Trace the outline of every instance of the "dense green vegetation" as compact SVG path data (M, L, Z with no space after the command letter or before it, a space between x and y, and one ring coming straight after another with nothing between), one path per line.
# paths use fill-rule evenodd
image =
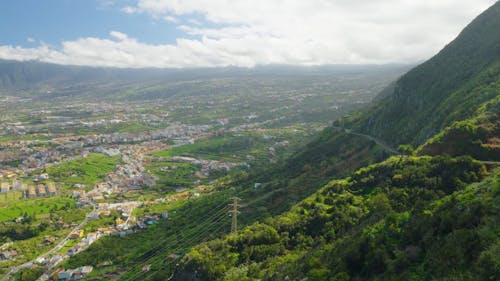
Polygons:
M200 156L198 157L214 160L233 161L238 161L245 158L246 153L250 151L257 141L257 137L248 136L248 137L221 136L219 137L209 138L200 140L193 144L185 145L176 147L163 151L155 153L156 156L166 157L179 156Z
M43 198L28 200L11 200L7 202L0 205L2 207L2 211L0 214L0 222L9 220L13 220L23 215L28 215L47 214L55 210L64 208L68 209L74 207L74 200L68 198L58 197L52 197L48 198Z
M252 185L257 179L264 180L262 170L269 169L269 163L281 163L308 140L309 135L317 134L314 125L309 128L299 125L295 126L257 131L243 131L236 133L226 133L199 140L192 144L173 147L163 151L155 152L151 164L147 167L150 172L158 176L159 180L154 189L168 192L178 187L191 187L197 184L208 184L225 176L234 179L250 171L251 175L245 176L245 181L236 184L245 186ZM209 170L201 173L202 164L195 164L171 158L177 156L186 156L201 160L213 160L228 163L240 163L229 171L223 168ZM269 179L281 172L275 172L270 175L268 171L265 176Z
M43 270L34 268L28 268L21 270L14 276L13 280L18 281L34 281L38 279L43 273Z
M40 235L40 233L47 229L61 229L60 225L53 224L53 220L61 220L64 222L70 222L78 221L86 211L75 208L74 200L68 198L56 197L51 198L45 198L30 200L14 201L3 207L0 216L0 243L12 240L23 240Z
M4 261L0 263L0 274L7 272L8 268L33 259L52 248L56 242L68 235L71 230L70 225L78 223L82 221L89 210L86 208L76 208L72 199L54 197L50 198L23 201L13 204L2 209L2 214L12 216L7 219L0 221L0 245L8 245L3 243L14 242L6 248L17 252L17 256L15 260ZM26 276L33 276L31 271L22 271L17 275L18 280L32 280Z
M307 137L315 133L315 125L312 124L308 126L300 125L257 131L240 131L236 133L224 133L204 139L199 140L194 143L170 148L166 150L154 153L155 156L168 158L174 156L190 156L203 159L231 162L247 162L259 165L268 163L270 158L284 159L292 151L299 145L303 145ZM272 154L268 149L273 146ZM285 141L285 144L280 143Z
M240 186L239 196L248 200L248 204L253 206L246 211L247 224L254 220L270 215L275 215L285 211L314 192L333 178L340 178L346 176L364 166L381 161L389 156L386 152L373 142L360 137L352 137L346 134L338 134L333 138L324 138L326 132L336 133L334 129L327 129L318 137L313 140L283 163L271 168L253 169L246 175L238 179L233 179L232 185ZM253 188L256 182L262 184L257 188Z
M453 280L500 280L500 170L492 168L498 162L500 41L497 30L500 25L500 2L496 4L473 22L458 37L434 58L410 71L384 91L369 109L356 112L337 121L292 155L285 149L274 150L279 156L276 165L268 166L269 147L277 141L288 140L287 133L276 134L277 127L317 119L330 121L358 106L358 102L339 107L328 98L328 87L321 86L325 78L314 76L306 89L288 75L279 78L215 79L200 81L179 81L166 85L142 84L111 93L108 99L131 100L168 98L177 101L170 117L192 124L203 124L210 118L217 134L213 137L157 153L148 169L159 177L159 186L170 187L193 186L199 166L173 161L170 157L182 155L229 162L254 161L251 169L242 169L213 181L209 188L212 193L142 206L134 211L136 218L169 210L169 218L148 223L148 227L122 237L117 235L100 239L85 251L68 259L63 265L66 269L90 264L95 267L89 280L349 280L355 281L390 280L448 281ZM79 209L70 217L67 209L57 206L42 219L37 214L21 213L24 223L13 222L13 214L1 224L5 242L23 236L22 253L28 258L36 255L27 251L41 244L41 235L50 230L61 238L67 230L50 225L48 221L82 219L85 210ZM46 170L52 178L66 182L92 185L113 169L119 159L93 154ZM227 205L234 195L243 198L238 233L227 235L231 224ZM270 103L255 91L286 83L292 94L282 96ZM139 121L101 128L103 132L145 130L150 128ZM91 221L84 230L90 231L102 226L111 226L120 214L113 211L110 216ZM220 133L229 127L247 124L249 120L260 129ZM374 137L400 148L401 155L388 158L392 151ZM149 112L165 113L149 104L138 115ZM298 144L310 135L308 131L289 143ZM324 93L311 98L300 94L311 90ZM297 109L303 101L316 110ZM346 93L344 99L352 101L357 98ZM37 274L30 269L17 274ZM155 192L171 191L157 186ZM9 80L2 83L10 85L17 82ZM97 268L103 261L110 265Z
M405 143L421 144L430 136L440 132L442 128L449 126L452 122L470 118L481 104L498 95L498 78L500 53L499 49L500 41L497 30L500 25L500 4L496 3L473 21L461 32L459 36L435 56L429 60L411 70L395 83L392 91L369 109L360 114L354 115L349 125L354 129L379 137L395 145Z
M306 277L310 280L428 280L431 276L437 280L460 276L465 280L473 280L474 274L482 274L483 280L488 280L495 269L488 266L498 264L494 257L499 242L497 230L491 223L500 220L498 209L500 185L500 177L494 175L480 184L468 185L483 179L486 175L485 167L469 158L429 157L394 157L387 161L361 169L345 180L335 180L285 214L248 227L239 233L196 246L184 258L184 269L178 279L188 278L188 272L197 272L197 278L204 280L281 280L287 276L292 280L299 280Z
M190 187L199 179L194 174L201 169L197 166L189 163L168 161L158 161L153 162L148 168L151 172L159 177L159 179L156 184L156 188L162 191L171 191L177 187Z
M406 74L381 96L370 109L354 113L338 121L295 155L281 167L266 171L253 179L267 189L266 204L252 213L257 213L269 206L285 204L298 198L294 183L308 181L307 188L313 189L326 179L352 173L350 177L343 180L334 180L283 215L262 219L239 233L196 246L183 258L182 269L176 272L176 280L334 280L497 280L500 275L498 259L499 195L499 171L494 169L488 178L484 165L468 157L452 158L448 156L426 157L401 156L352 172L356 169L386 156L383 150L372 141L336 128L347 127L350 132L359 132L381 138L395 146L400 145L407 154L413 153L410 144L421 145L432 135L439 134L417 150L419 154L443 155L471 155L483 160L497 160L498 139L499 53L500 38L495 30L500 24L500 3L496 3L467 27L458 38L432 59ZM248 189L240 193L252 196L259 192Z
M231 175L227 180L220 178L214 187L220 191L213 194L209 194L198 199L145 206L134 212L137 216L154 213L159 213L163 210L168 210L173 220L162 220L159 224L133 235L124 238L112 237L101 239L84 252L69 259L65 267L72 268L84 265L95 265L104 261L112 261L114 266L101 269L93 273L96 279L111 278L111 273L116 272L123 275L122 279L127 280L133 276L148 274L139 270L144 266L152 263L155 280L163 280L171 274L174 263L164 257L172 253L183 254L199 242L218 237L223 234L228 233L230 228L230 218L227 214L227 206L232 195L237 195L243 198L246 206L242 211L245 215L240 217L239 222L241 226L247 225L270 216L279 214L315 191L315 186L326 183L329 177L325 175L318 175L312 179L299 173L297 178L289 177L279 173L285 168L280 166L273 170L265 173L258 169L254 170L249 174L245 172ZM375 144L360 138L358 146L354 145L351 149L355 150L370 144L366 150L360 153L380 152ZM342 175L346 175L351 168L340 169L348 160L338 156L338 169L329 173L337 172ZM206 217L214 216L214 208L222 217L216 222L207 227L210 222ZM359 167L367 163L372 163L375 159L367 157L367 162L350 163L351 167ZM259 180L265 181L260 188L253 188L254 183ZM216 206L225 208L219 211ZM129 269L132 264L134 269ZM386 155L382 153L379 157ZM198 237L194 239L189 237Z
M102 154L92 153L86 157L62 163L61 165L47 168L46 171L52 179L61 182L68 184L84 184L90 186L98 182L103 180L105 176L113 170L120 160L119 156L109 157Z
M419 153L423 154L434 155L444 154L453 155L471 155L478 159L500 161L500 144L498 136L500 136L500 124L499 120L500 106L500 86L498 86L495 98L481 106L473 118L455 122L436 135L425 142L419 149Z

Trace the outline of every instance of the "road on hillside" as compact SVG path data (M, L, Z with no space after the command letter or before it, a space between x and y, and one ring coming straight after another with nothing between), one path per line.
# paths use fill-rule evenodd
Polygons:
M397 150L389 145L383 141L379 139L369 135L358 133L346 130L344 130L348 133L355 135L360 136L373 141L382 147L387 151L393 154L400 154Z
M380 139L376 138L372 136L360 133L354 132L352 130L339 127L333 127L335 128L343 131L350 134L359 136L371 140L375 142L387 151L393 154L395 154L400 155L401 153L397 151L397 150L386 143ZM478 160L476 160L486 165L491 165L500 166L500 162L498 161Z
M19 270L32 267L37 259L42 259L47 257L55 253L61 249L71 240L70 235L75 232L79 232L88 222L93 213L97 211L96 206L97 205L93 205L93 210L86 215L85 219L70 232L66 237L50 250L44 254L33 259L32 260L18 266L12 267L10 270L0 281L8 281L12 276L14 274Z
M399 155L400 154L396 149L392 147L388 144L382 140L372 136L365 134L355 132L349 129L347 129L340 127L334 126L333 128L340 130L346 133L362 137L367 139L373 141L380 146L390 153Z

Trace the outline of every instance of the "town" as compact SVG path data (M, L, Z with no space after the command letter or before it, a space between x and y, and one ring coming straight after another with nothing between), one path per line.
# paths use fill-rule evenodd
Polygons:
M366 87L354 86L353 81L340 78L335 81L323 77L311 84L294 83L285 86L271 79L263 84L257 84L252 80L209 80L198 82L205 86L186 84L181 89L187 94L161 99L140 99L131 102L108 96L107 102L88 102L85 97L70 99L65 97L48 102L54 91L40 97L27 94L23 97L6 94L0 97L0 204L5 211L0 216L0 232L5 234L0 240L0 281L8 280L25 272L37 271L41 280L78 280L113 267L105 262L98 266L84 265L73 268L67 266L68 261L84 252L97 242L108 237L126 238L151 229L176 216L175 207L215 192L231 178L255 168L283 160L328 124L332 118L368 101L396 72L376 74ZM329 86L337 94L329 97L321 90ZM22 229L22 236L13 233L13 229ZM257 87L239 87L239 82ZM226 86L234 91L229 97ZM260 188L260 183L254 183L252 188ZM359 81L367 78L355 77Z

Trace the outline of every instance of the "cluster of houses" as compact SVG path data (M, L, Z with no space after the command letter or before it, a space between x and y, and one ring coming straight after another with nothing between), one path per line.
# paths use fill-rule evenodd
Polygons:
M8 192L14 190L19 191L28 189L28 185L17 180L13 180L12 183L12 184L8 182L1 182L0 185L0 192L5 193L3 192Z
M113 229L107 228L100 228L97 232L93 232L89 233L85 236L83 230L75 231L69 235L69 238L73 240L81 239L77 244L68 249L66 253L59 253L54 255L50 257L42 257L35 260L36 264L43 265L49 268L54 268L60 263L69 257L77 254L85 249L96 241L103 236L118 235L117 231ZM67 279L70 278L75 278L71 276L67 277L61 279L70 280L79 280L77 279ZM80 277L77 273L76 277Z
M0 246L0 262L11 260L12 260L18 257L18 253L16 250L10 249L9 249L13 244L13 242L8 242Z
M120 203L113 204L103 203L99 203L101 211L96 213L109 215L109 209L115 209L121 213L121 217L116 219L116 227L101 227L97 229L97 231L88 233L84 236L84 231L80 229L73 232L69 235L69 239L76 240L79 242L67 250L66 253L59 253L49 258L40 258L36 260L37 264L43 265L49 268L54 268L60 263L68 257L76 255L87 248L101 237L114 235L123 237L140 229L144 229L151 225L155 225L160 218L168 218L168 212L164 211L158 215L149 215L143 216L138 219L132 216L132 209L138 206L133 203L129 205L124 205ZM64 271L56 271L56 278L51 278L58 280L78 280L85 277L79 274L79 269L74 270ZM94 217L90 217L97 220L98 216ZM64 273L61 278L60 273Z
M18 252L15 250L5 250L0 252L0 261L4 261L11 260L15 259L18 255Z
M78 253L95 242L96 241L102 236L109 235L109 234L104 231L100 232L93 232L89 233L85 237L83 230L79 230L81 231L76 231L70 234L69 238L72 239L77 239L82 238L77 245L74 246L70 248L67 252L67 256L72 256Z
M27 190L24 191L25 197L28 198L33 198L42 197L53 196L57 194L57 189L54 183L49 183L45 184L38 184L35 186L29 186Z
M62 268L54 272L51 279L56 280L79 280L87 278L88 274L89 274L93 271L93 267L91 266L84 266L74 269L70 269L66 270L62 269Z
M42 197L53 196L57 194L57 188L55 184L51 182L45 184L39 183L41 184L27 184L15 179L11 182L13 183L5 182L0 183L0 192L5 193L11 191L22 191L25 198L33 198Z
M162 141L166 139L172 140L176 143L183 144L192 142L196 139L205 136L212 126L204 125L194 126L179 124L174 124L167 128L148 132L128 133L98 134L91 134L83 136L75 136L61 135L54 138L54 134L48 142L53 145L47 146L39 146L39 140L15 140L11 142L0 143L0 178L2 174L12 173L19 175L25 174L36 169L44 168L79 157L83 157L90 152L96 152L111 156L118 155L120 152L119 146L132 142L140 142L141 146L149 150L153 147L157 149L165 145ZM136 167L129 167L129 170L122 170L123 174L129 175L137 172L141 172L142 167L138 166ZM6 162L18 162L17 166L1 165ZM147 179L144 179L146 185L152 182Z
M162 216L156 215L149 215L141 217L137 220L136 225L139 229L144 229L148 227L150 225L156 224L160 217L163 218L168 218L168 211L163 211L161 215Z

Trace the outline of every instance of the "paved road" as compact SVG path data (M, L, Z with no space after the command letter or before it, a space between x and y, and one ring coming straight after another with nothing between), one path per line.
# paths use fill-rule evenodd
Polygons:
M373 141L382 147L387 151L393 154L400 154L397 150L389 145L383 141L377 138L373 137L369 135L358 133L347 130L346 131L346 132L351 134L363 137Z
M344 129L339 127L334 127L341 130L342 130L347 133L359 136L366 138L375 142L382 147L387 151L393 154L401 155L400 154L402 153L400 153L394 148L389 145L383 141L379 139L372 136L355 132L352 131L348 129ZM500 166L500 162L498 161L490 161L476 160L486 165L489 165Z
M335 127L333 128L341 130L349 134L356 135L367 139L373 141L379 145L387 151L393 154L397 154L398 155L400 154L396 149L392 147L388 144L382 140L369 135L355 132L349 129L347 129L340 127Z
M19 270L32 267L35 261L40 258L46 258L51 255L55 253L64 247L70 240L70 235L75 232L79 231L88 223L89 219L89 217L96 211L96 207L94 204L94 209L86 215L85 219L69 233L66 237L50 250L44 254L39 256L32 260L18 266L12 267L9 271L0 281L8 281L12 276L14 274Z

